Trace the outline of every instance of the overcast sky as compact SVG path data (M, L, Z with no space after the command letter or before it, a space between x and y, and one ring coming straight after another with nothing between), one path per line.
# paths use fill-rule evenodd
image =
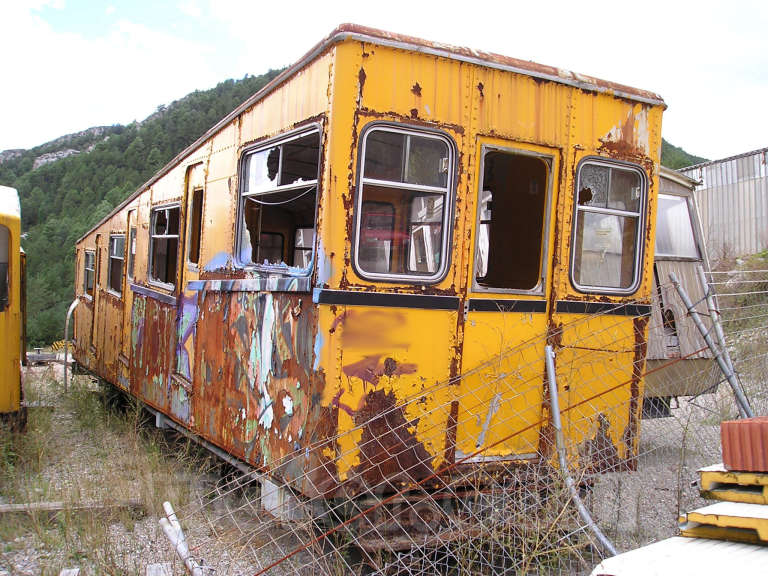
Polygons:
M206 89L227 78L238 78L291 64L340 23L353 22L451 44L470 47L543 63L657 92L669 104L663 120L663 136L692 154L716 159L768 146L768 2L733 0L726 2L622 1L598 2L575 0L453 2L435 1L334 2L330 0L266 2L254 0L135 0L104 2L81 0L0 0L0 79L0 149L33 147L59 136L93 126L142 120L156 109L197 89Z

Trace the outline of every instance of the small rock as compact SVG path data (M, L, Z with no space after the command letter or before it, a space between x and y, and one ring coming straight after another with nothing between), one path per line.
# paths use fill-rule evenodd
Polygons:
M172 576L172 565L168 562L161 563L151 564L147 566L145 576Z

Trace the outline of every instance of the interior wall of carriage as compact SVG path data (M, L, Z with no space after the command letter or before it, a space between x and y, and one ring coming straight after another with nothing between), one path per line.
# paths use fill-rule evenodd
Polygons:
M478 454L521 458L539 449L540 427L524 435L511 435L513 427L542 420L543 335L586 316L588 303L611 304L650 298L653 233L649 224L655 213L662 105L640 103L448 59L352 42L338 47L334 109L352 111L334 116L334 135L327 154L334 173L322 204L318 286L330 289L326 306L319 295L321 362L327 376L323 403L343 434L329 456L336 458L338 478L376 481L375 471L395 467L388 453L422 463L411 467L411 479L430 472L446 460ZM620 378L628 384L597 402L597 412L574 416L594 424L569 431L576 442L588 442L597 434L601 406L609 426L605 432L620 458L632 459L641 396L644 349L636 342L646 334L646 322L629 311L617 330L624 335L608 344L595 340L595 358L580 364L576 350L590 343L588 331L567 330L556 341L564 405L574 404ZM478 231L481 227L479 188L484 173L483 162L490 150L517 166L532 165L530 181L542 180L541 220L523 246L504 246L501 250L529 249L538 255L538 268L528 285L483 287L477 275ZM584 273L571 279L573 193L584 166L622 182L626 205L615 211L597 205L595 212L607 214L611 246L607 253L614 258L608 278L587 247L578 253ZM402 166L389 173L365 153L388 145L402 152L413 145L438 152L435 173L444 172L445 180L413 181ZM542 348L513 366L498 365L497 372L523 369L524 395L486 370L469 379L460 377L528 339L538 337ZM433 233L432 268L419 268L405 239L414 244L414 223L421 227L451 229L443 245ZM425 297L424 304L380 305L373 297L352 299L346 292L414 294ZM414 209L419 195L437 199L418 221ZM576 218L592 217L590 199L584 198ZM365 451L366 438L387 449ZM365 420L386 409L387 421L379 419ZM577 240L586 246L583 230ZM346 214L343 226L336 215ZM525 412L534 405L539 414Z

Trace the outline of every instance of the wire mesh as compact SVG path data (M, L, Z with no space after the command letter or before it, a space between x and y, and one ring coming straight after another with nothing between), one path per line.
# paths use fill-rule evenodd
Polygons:
M557 463L542 356L545 343L555 345L558 389L569 471L595 521L621 552L676 534L678 514L703 504L696 482L698 468L720 462L720 421L739 417L731 391L701 339L687 355L674 352L677 335L690 327L628 319L620 308L639 303L627 303L562 323L546 335L511 347L455 379L438 383L379 412L357 414L354 428L315 445L309 445L266 468L221 480L216 487L177 512L193 554L211 574L504 574L589 573L605 554L574 507ZM768 270L712 272L711 285L718 293L718 306L732 362L756 415L768 413L768 395L764 381L768 366ZM413 422L402 415L417 413L424 422L435 422L434 429L422 426L420 435L445 435L446 415L457 402L461 413L448 421L478 434L472 441L465 439L450 458L437 458L410 441ZM330 488L317 482L323 472L348 457L364 463ZM643 403L642 382L652 378L673 390L695 389L701 392L692 396L663 395ZM648 339L663 340L670 351L665 360L645 364ZM303 470L290 485L280 483L281 469ZM419 411L425 395L445 399ZM333 459L312 457L329 447L334 446ZM343 452L345 433L355 438L354 448ZM294 486L311 486L301 494ZM672 289L664 282L658 293Z

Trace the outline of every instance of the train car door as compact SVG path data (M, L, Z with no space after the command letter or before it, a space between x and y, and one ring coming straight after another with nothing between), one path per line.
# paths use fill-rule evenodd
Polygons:
M137 231L136 208L129 211L127 218L127 233L125 253L126 268L123 277L124 284L122 293L123 297L122 335L121 349L119 357L120 365L120 371L118 375L118 383L126 389L130 391L130 371L132 351L132 340L131 336L133 307L133 293L131 286L134 276Z
M472 237L472 253L464 309L464 331L456 451L455 458L478 462L502 459L524 460L535 457L538 449L543 385L545 336L547 329L550 287L554 200L560 156L556 150L482 137L478 142L476 208Z
M171 411L176 418L189 425L192 411L191 401L195 347L195 338L198 310L198 291L189 285L198 280L202 241L204 192L204 175L203 164L199 163L189 167L186 174L184 204L184 227L179 294L177 302L176 330L174 364L171 374Z
M92 297L93 314L91 321L91 331L90 352L94 361L94 366L97 366L99 356L98 351L100 343L100 327L102 322L99 307L101 299L100 297L101 279L101 263L102 259L101 250L101 234L97 234L95 239L94 262L94 281Z

